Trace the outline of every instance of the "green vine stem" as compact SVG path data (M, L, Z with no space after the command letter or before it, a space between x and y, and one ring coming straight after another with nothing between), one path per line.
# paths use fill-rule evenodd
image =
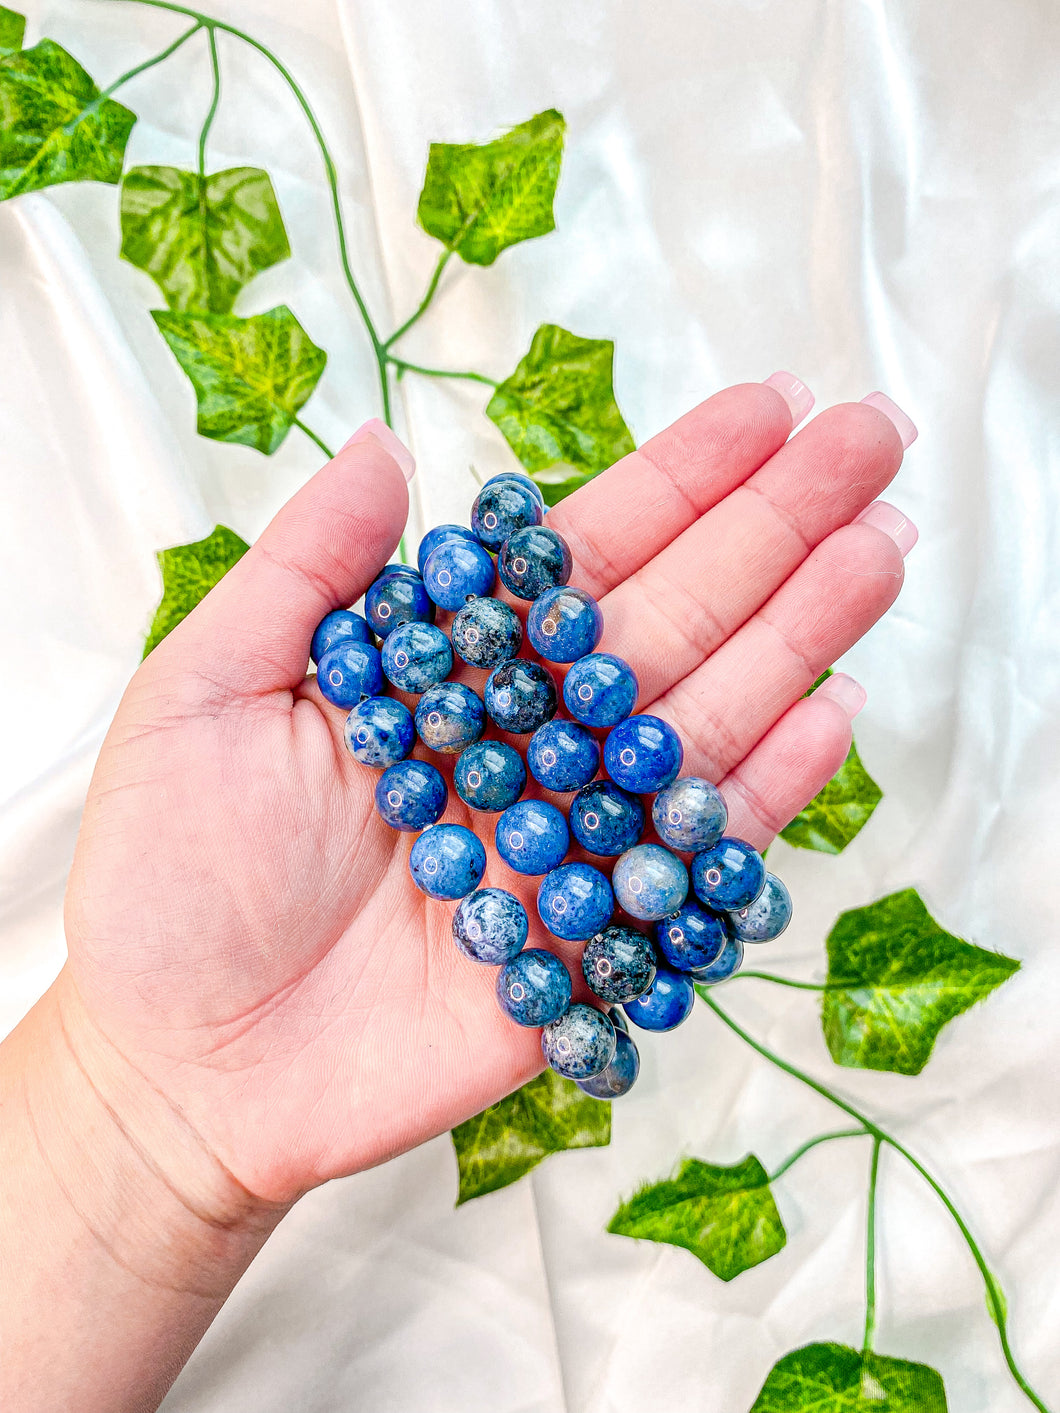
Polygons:
M443 272L453 252L447 247L440 256L424 296L414 313L385 341L384 349L387 350L415 325L427 310L433 299ZM391 362L397 361L391 358Z
M865 1328L862 1349L863 1356L872 1351L876 1322L876 1206L880 1155L882 1143L881 1136L874 1134L870 1168L867 1211L866 1251L866 1309Z
M302 422L299 418L295 417L292 424L298 428L320 448L329 461L333 458L335 454L325 443L309 426Z
M814 1148L822 1144L850 1137L867 1137L870 1131L863 1127L834 1131L818 1135L806 1141L787 1158L779 1167L769 1174L768 1181L772 1184L792 1167L803 1156Z
M95 111L119 88L144 72L166 60L204 27L205 17L195 16L195 23L165 49L119 76L73 119L65 126L65 130L72 131L82 121L85 116Z
M765 972L740 970L728 980L749 979L763 980L778 985L797 989L822 992L833 988L826 983L805 982Z
M213 82L213 91L212 100L200 131L198 147L198 169L201 187L204 183L206 175L205 164L206 146L209 134L219 105L221 93L221 78L218 51L215 33L211 28L208 32L209 49ZM199 198L203 204L203 226L205 231L207 227L205 216L205 193Z
M404 372L411 372L434 378L450 378L470 380L495 388L500 385L497 381L477 372L435 369L411 363L397 357L389 356L388 360L398 371L399 376Z

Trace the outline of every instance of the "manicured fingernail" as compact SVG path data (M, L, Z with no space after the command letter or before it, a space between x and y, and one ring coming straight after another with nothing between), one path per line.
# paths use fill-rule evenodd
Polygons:
M370 419L353 434L344 445L343 449L357 443L372 440L379 444L398 464L407 482L411 481L415 475L416 465L415 460L411 452L387 424L380 419Z
M883 392L875 391L860 400L863 402L878 409L894 424L901 438L903 449L907 449L916 440L918 433L916 426L904 411Z
M870 525L892 538L904 557L916 544L918 537L917 527L904 513L886 501L876 501L864 509L855 519L855 523L862 523Z
M792 373L785 371L776 371L763 381L778 391L787 403L792 414L793 426L799 424L811 411L815 400L814 396L807 386Z
M835 701L846 713L851 720L859 713L865 704L867 697L865 689L852 677L843 673L832 673L813 694L814 697L822 697Z

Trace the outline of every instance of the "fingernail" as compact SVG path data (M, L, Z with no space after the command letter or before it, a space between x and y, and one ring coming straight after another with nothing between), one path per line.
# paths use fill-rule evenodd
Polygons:
M877 500L864 509L855 519L854 523L862 523L870 525L892 538L904 557L908 554L918 540L918 530L914 523L902 512L890 503Z
M851 720L861 711L867 699L867 692L855 679L845 673L832 673L812 695L832 700L841 706Z
M916 426L904 411L883 392L875 391L860 400L863 402L878 409L894 424L901 438L903 449L907 449L916 440L918 433Z
M792 414L793 426L799 424L811 411L815 400L814 396L807 386L792 373L785 371L776 371L763 381L778 391L787 403Z
M388 425L380 419L371 419L358 428L344 445L343 449L357 443L371 440L377 442L397 462L407 482L411 481L415 475L416 465L415 460L411 452Z

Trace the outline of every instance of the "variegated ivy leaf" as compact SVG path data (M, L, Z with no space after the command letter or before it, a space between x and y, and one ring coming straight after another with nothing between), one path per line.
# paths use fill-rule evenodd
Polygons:
M780 831L781 837L792 846L834 854L840 854L865 825L883 796L879 787L866 770L852 741L846 760L838 772L794 819Z
M810 1344L783 1357L773 1368L749 1413L947 1413L947 1403L942 1379L932 1367L867 1351L863 1353L834 1343Z
M228 528L218 524L206 539L161 551L157 556L163 580L163 595L145 643L144 658L183 619L249 548L246 542Z
M23 42L25 27L25 16L0 5L0 58L21 50Z

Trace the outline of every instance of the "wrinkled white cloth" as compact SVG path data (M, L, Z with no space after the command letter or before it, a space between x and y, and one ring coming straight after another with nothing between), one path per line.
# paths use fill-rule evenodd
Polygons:
M450 6L411 0L216 0L216 14L269 42L304 83L336 152L356 269L384 330L415 308L438 252L413 220L429 140L479 140L548 106L570 124L554 235L510 250L486 271L451 262L433 310L403 348L415 361L508 374L542 321L616 341L616 394L639 440L719 386L790 367L816 391L819 407L884 388L922 432L889 494L921 527L900 604L843 663L869 690L856 739L886 799L842 858L776 849L798 913L769 960L806 979L823 975L823 939L838 912L912 884L947 929L1023 960L1023 972L946 1031L919 1079L836 1070L823 1048L814 997L746 981L725 994L730 1010L777 1049L884 1118L948 1185L1008 1293L1017 1355L1042 1395L1060 1402L1060 1085L1060 808L1060 424L1060 205L1057 188L1059 15L1050 4L784 3L478 0ZM751 1149L769 1166L838 1118L828 1105L752 1054L701 1008L676 1035L645 1040L641 1083L615 1110L612 1147L551 1158L529 1180L454 1211L456 1165L446 1136L388 1166L313 1193L287 1219L239 1286L165 1402L168 1413L607 1413L742 1413L780 1355L810 1340L861 1341L867 1146L852 1142L815 1150L777 1186L790 1243L781 1255L725 1286L685 1251L605 1234L618 1200L686 1154L731 1163ZM192 392L148 318L158 298L148 277L118 259L117 190L78 184L0 205L0 328L2 633L9 673L0 711L0 1031L14 1025L62 964L61 896L90 770L160 594L154 552L227 524L249 539L319 462L297 430L273 458L196 437ZM260 163L274 175L295 255L253 282L240 312L288 303L330 359L304 417L335 446L377 408L370 353L340 278L321 167L302 117L268 66L222 35L223 99L209 149L211 166ZM881 1169L879 1350L937 1366L953 1413L1020 1413L1029 1406L1006 1373L977 1270L939 1203L891 1152ZM476 386L405 379L397 416L420 462L414 492L419 526L467 516L473 476L512 464ZM52 35L104 84L179 33L180 19L129 4L31 3L28 41ZM200 41L120 94L138 114L128 161L190 164L210 82Z

